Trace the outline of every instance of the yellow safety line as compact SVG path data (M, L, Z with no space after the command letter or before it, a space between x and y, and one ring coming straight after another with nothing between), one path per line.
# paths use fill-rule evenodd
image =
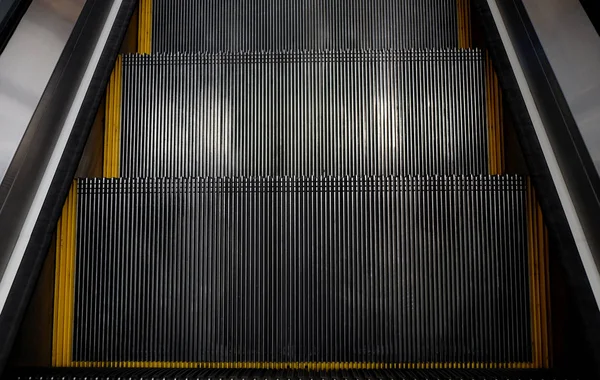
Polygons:
M140 0L139 7L139 17L138 40L138 52L141 54L150 54L152 51L152 14L153 4L152 0Z
M470 15L470 0L457 0L457 13L458 35L458 45L460 49L472 48L471 26Z
M540 245L540 248L538 252L540 256L540 301L541 305L540 309L541 327L542 368L549 368L551 363L550 360L550 353L549 349L550 345L549 326L548 320L549 314L549 283L548 279L549 275L549 267L548 258L549 250L547 242L547 231L543 220L542 211L538 201L536 202L537 206L538 233Z
M107 178L114 178L119 176L120 170L119 164L120 162L120 134L122 91L122 57L118 55L107 89L105 116L104 162L103 169L103 176Z
M120 148L121 126L121 117L122 95L122 57L118 55L115 68L116 74L116 87L115 89L116 95L114 100L115 104L114 116L113 155L113 176L117 178L120 174Z
M540 368L533 363L525 362L495 363L381 363L347 362L230 362L171 362L149 361L147 362L73 362L72 366L76 367L89 368L117 367L126 368L208 368L231 369L296 369L319 370L339 370L362 369L451 369L456 368L467 369L506 368L504 369L527 368Z
M74 271L75 265L76 235L77 183L75 180L70 189L69 194L64 204L62 213L57 226L55 281L54 309L52 366L71 366L72 355L73 329L73 320L75 277Z
M500 174L504 174L506 169L505 162L505 138L504 121L503 100L502 91L501 91L497 75L493 70L497 90L498 108L498 119L500 142L500 153L499 158L500 162L500 166L499 168Z
M532 360L538 367L540 363L539 356L539 321L538 316L539 306L539 301L538 284L539 276L538 272L539 268L537 261L537 236L536 223L535 219L536 215L534 211L535 207L533 190L529 184L528 189L528 200L527 204L528 218L529 253L530 287L531 328L532 340Z
M527 179L527 216L530 289L531 327L531 332L533 363L536 368L550 368L551 362L549 327L549 278L547 231L543 219L541 208L536 198L530 179Z
M502 101L502 96L497 76L494 70L489 54L486 52L485 66L486 74L486 97L488 125L489 168L490 174L494 175L503 174L505 170L504 159L504 137Z

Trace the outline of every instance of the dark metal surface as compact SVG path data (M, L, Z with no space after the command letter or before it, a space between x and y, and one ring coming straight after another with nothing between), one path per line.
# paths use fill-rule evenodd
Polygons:
M546 380L586 379L587 377L572 373L562 373L555 371L533 370L474 370L454 369L432 370L350 370L328 371L276 370L228 369L186 369L176 370L154 369L71 369L23 369L7 375L4 380L52 380L56 379L69 380L89 379L104 380L152 380L156 379L171 380L179 379L200 380L279 380L283 379L290 380L302 379L311 380L414 380Z
M579 0L584 9L587 15L594 26L597 33L600 35L600 2L593 0Z
M257 179L175 179L79 179L73 361L115 363L132 362L266 362L289 363L320 362L399 363L511 363L532 361L524 179L512 176L457 176L449 177L316 177Z
M488 132L483 53L476 50L444 50L434 51L307 53L302 52L190 55L171 54L124 56L123 101L121 136L121 175L126 177L149 176L230 176L445 174L486 174L488 170Z
M523 0L524 7L552 72L568 105L584 143L593 161L597 171L600 171L600 38L578 0Z
M368 49L445 48L458 46L458 34L456 0L384 0L376 1L354 0L297 0L293 1L281 0L153 0L152 52L224 52L297 50L333 50L338 51Z
M31 3L31 0L0 0L0 56L3 51L24 14Z
M14 170L7 171L24 136L45 89L48 85L54 70L82 10L84 1L80 0L63 0L58 8L54 1L42 0L34 0L29 7L15 3L13 7L25 7L26 12L21 19L5 49L0 55L0 130L2 137L0 144L0 181L3 187L10 187ZM2 193L0 190L0 206L3 202ZM9 174L5 180L5 173Z
M479 0L474 2L483 20L489 48L516 122L515 126L534 183L539 194L546 221L554 240L554 247L566 270L575 300L583 317L587 340L592 349L596 366L600 363L600 274L598 267L600 259L600 207L597 192L600 188L597 173L578 128L574 114L549 63L541 43L521 1ZM578 71L574 63L571 71Z
M4 181L1 189L0 228L3 234L0 243L0 253L2 276L0 283L0 370L7 359L15 334L47 253L53 232L96 111L115 56L135 5L135 1L92 1L88 0L53 74L9 169L10 182Z

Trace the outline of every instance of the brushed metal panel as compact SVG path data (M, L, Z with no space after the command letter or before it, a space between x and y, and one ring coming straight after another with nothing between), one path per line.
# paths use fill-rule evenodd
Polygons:
M600 173L600 69L600 38L579 0L523 0L523 4L534 27L545 53L572 113L596 168Z
M0 137L0 179L3 178L9 166L57 63L86 0L34 0L13 35L0 57Z

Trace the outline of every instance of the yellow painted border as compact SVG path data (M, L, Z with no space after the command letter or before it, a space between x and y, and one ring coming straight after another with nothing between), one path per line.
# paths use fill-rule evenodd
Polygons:
M107 89L105 113L105 128L104 151L104 155L103 176L107 178L114 178L119 176L120 170L120 151L121 117L122 95L122 57L118 55Z
M532 356L535 368L550 368L551 364L549 316L549 269L548 258L549 254L547 230L544 223L541 209L536 197L534 189L528 177L527 184L527 219L528 241L529 276L530 295L531 325Z
M141 54L151 54L152 50L152 18L153 0L140 0L139 7L138 51Z
M457 15L458 37L458 47L462 49L471 48L472 46L471 18L470 9L470 0L456 0L457 8Z
M75 268L77 201L77 181L74 181L71 187L63 208L62 214L58 222L57 229L54 301L52 366L68 366L72 365L73 320L75 280Z
M503 111L502 94L497 76L488 53L486 51L485 64L486 90L486 104L488 124L489 173L493 175L503 174L505 171L504 136Z

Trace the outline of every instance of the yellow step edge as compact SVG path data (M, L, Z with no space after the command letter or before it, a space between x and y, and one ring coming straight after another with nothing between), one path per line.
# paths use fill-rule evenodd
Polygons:
M539 365L538 352L538 329L537 312L538 308L537 295L537 278L536 237L535 221L533 189L532 189L530 180L527 181L527 226L528 246L529 268L530 299L531 327L531 341L533 350L532 355L533 362Z
M470 0L456 0L457 12L458 41L458 47L462 49L472 48L471 26L470 11Z
M551 358L549 326L549 313L548 309L549 299L549 277L547 231L543 219L542 212L530 179L527 179L527 219L530 292L531 324L532 328L533 363L536 368L551 368Z
M104 160L103 169L103 176L106 178L114 178L119 176L120 172L120 135L122 92L122 56L118 56L107 88L105 114Z
M502 95L497 76L488 53L486 51L485 62L486 101L488 130L489 168L489 174L494 175L502 174L505 172L504 157L504 136L502 100Z
M152 50L152 18L153 0L140 0L139 5L139 12L138 35L138 53L143 54L151 54Z
M52 366L70 366L72 362L71 358L73 335L74 288L75 284L74 277L75 259L76 239L77 181L73 181L57 226L56 259L55 270L54 317L53 327L52 360Z
M542 367L545 368L550 368L551 364L549 322L549 268L548 257L549 251L547 230L544 222L540 204L536 200L538 217L538 233L540 245L539 253L540 271L541 306L540 311L541 323Z

